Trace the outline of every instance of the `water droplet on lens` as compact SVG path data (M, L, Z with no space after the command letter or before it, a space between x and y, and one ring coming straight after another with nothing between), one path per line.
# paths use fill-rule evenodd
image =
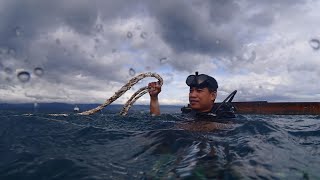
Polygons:
M245 53L241 58L239 55L238 59L241 60L247 60L247 61L252 63L256 58L256 52L254 51L252 51L251 54L249 54Z
M309 42L310 46L315 50L318 50L320 47L320 41L317 39L311 39Z
M16 27L14 31L15 31L15 35L18 36L20 36L22 33L22 31L20 27Z
M136 27L137 30L140 30L141 28L140 24L139 26L138 24Z
M13 80L9 77L7 77L4 79L8 82L11 82Z
M39 77L40 77L44 74L44 70L42 68L38 67L37 66L34 70L34 74Z
M96 44L100 43L100 39L96 38L95 39L95 43L98 43Z
M146 39L147 37L147 33L146 32L142 32L140 35L140 36L142 39Z
M61 43L60 39L58 37L55 42L56 42L57 45L60 45Z
M160 58L159 62L160 60L160 64L164 64L169 60L165 57L161 58Z
M146 65L145 70L150 71L152 68L153 67L147 66Z
M76 50L80 49L78 48L80 47L76 44L72 46L74 47L73 48Z
M26 71L21 71L23 72L19 72L17 76L19 80L23 83L28 82L30 79L30 73Z
M133 34L129 31L128 33L127 31L127 36L128 38L132 38Z
M8 74L12 74L13 72L13 70L11 68L7 67L3 70Z
M12 56L14 56L16 52L15 49L11 48L8 50L8 54Z
M0 54L6 54L8 50L7 48L0 47Z
M134 69L132 68L129 69L129 74L130 76L134 76L136 73Z
M104 28L102 24L97 24L95 28L98 33L105 31L104 30Z

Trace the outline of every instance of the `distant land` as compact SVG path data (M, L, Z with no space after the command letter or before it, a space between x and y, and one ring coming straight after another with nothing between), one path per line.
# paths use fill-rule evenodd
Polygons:
M0 103L0 111L11 111L25 113L36 113L34 112L41 113L73 113L74 108L75 106L79 107L80 111L80 112L88 110L96 107L102 104L79 104L57 103L36 103L38 104L30 103L21 103L17 104L5 103ZM180 109L183 106L169 105L164 105L160 106L162 113L170 113L181 112ZM115 105L111 104L103 109L103 112L107 112L114 113L120 112L123 106L124 105L116 104ZM149 105L133 105L129 111L148 112L149 112Z
M267 114L290 115L320 115L320 102L278 102L256 101L250 102L232 102L236 109L236 113L241 114ZM67 114L74 113L74 108L77 106L81 112L95 108L102 104L79 104L57 103L22 103L20 104L0 103L0 112L24 113L28 113L32 114L37 113L65 113ZM160 105L161 113L180 113L182 106L178 105ZM116 104L111 104L103 109L101 113L119 113L124 105ZM128 113L133 112L138 112L149 113L149 105L142 105L134 104L131 108Z

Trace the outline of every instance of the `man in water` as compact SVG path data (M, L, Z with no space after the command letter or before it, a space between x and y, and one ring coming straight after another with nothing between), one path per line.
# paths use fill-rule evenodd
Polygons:
M190 87L189 96L189 107L193 110L190 112L195 113L210 113L214 112L214 102L217 96L217 92L218 84L216 80L212 77L208 75L204 74L200 74L200 76L197 71L195 75L189 75L186 80L186 84ZM161 91L161 86L157 83L159 82L153 82L148 85L149 89L150 101L150 113L153 115L160 115L160 109L158 99L158 95Z
M204 74L199 75L197 71L194 75L189 75L186 80L186 84L190 87L189 94L189 102L188 107L182 112L187 113L196 121L177 124L180 128L193 131L212 131L212 130L228 128L231 127L226 123L225 119L235 117L233 110L229 108L219 106L219 111L214 105L215 100L217 96L218 83L214 78L208 75ZM150 113L153 115L160 115L160 109L158 99L158 95L161 91L161 87L157 82L153 82L148 85L149 89L150 99ZM213 122L218 119L223 119L223 123Z

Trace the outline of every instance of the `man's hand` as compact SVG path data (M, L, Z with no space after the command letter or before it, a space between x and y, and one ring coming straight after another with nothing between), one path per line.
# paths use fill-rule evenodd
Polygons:
M151 115L160 115L160 109L158 99L158 95L161 91L161 87L159 83L157 82L152 82L148 84L149 93L150 97L150 111Z
M149 94L151 98L153 97L157 97L160 92L161 92L161 87L159 83L157 82L152 82L148 84Z

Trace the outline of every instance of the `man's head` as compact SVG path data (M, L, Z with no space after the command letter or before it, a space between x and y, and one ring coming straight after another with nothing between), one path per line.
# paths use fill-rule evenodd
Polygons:
M200 74L200 76L197 71L194 75L189 75L186 80L186 84L190 87L189 97L189 101L191 108L197 111L202 112L210 111L213 106L215 100L217 95L217 91L218 85L217 81L212 77L204 74Z

